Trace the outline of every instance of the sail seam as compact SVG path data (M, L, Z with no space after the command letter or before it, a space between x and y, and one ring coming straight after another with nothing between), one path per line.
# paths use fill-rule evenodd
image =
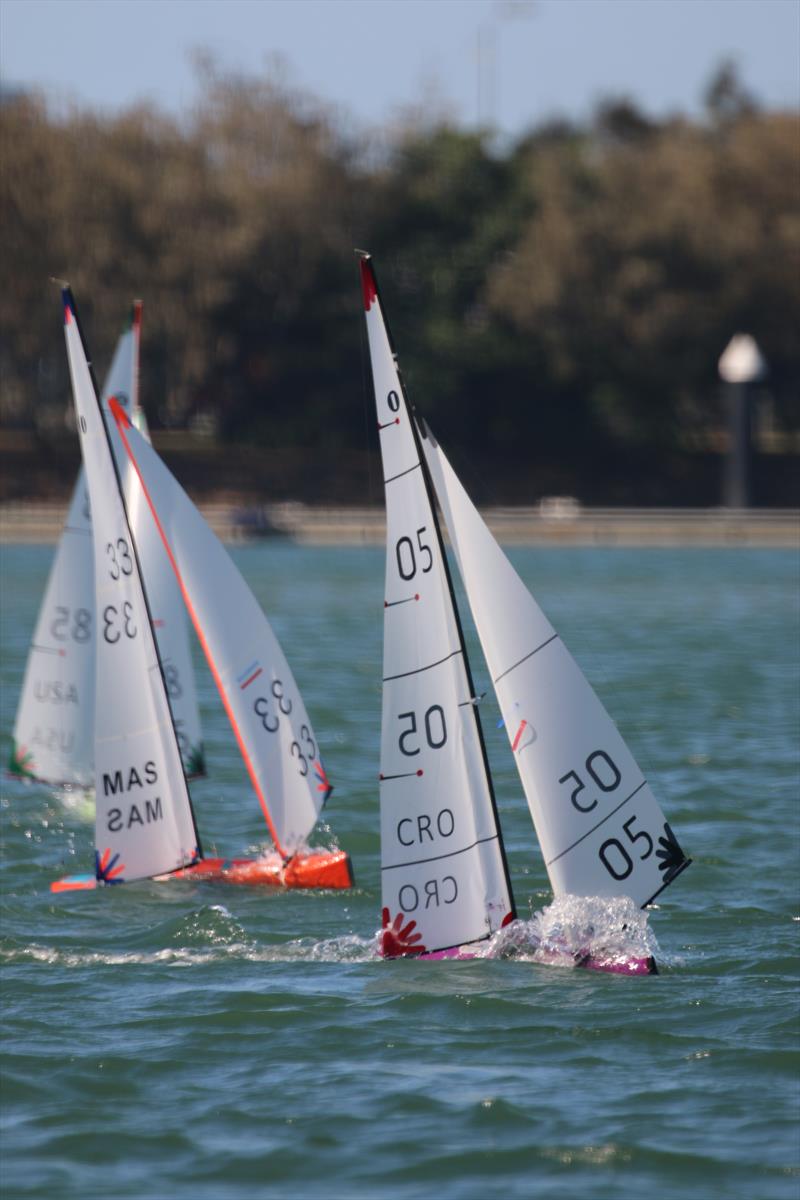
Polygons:
M553 858L547 861L546 866L548 867L568 853L603 825L637 794L646 784L647 781L645 778L640 784L632 793L612 810L600 821L583 835Z
M384 479L384 485L394 481L416 470L421 468L421 463L417 462L415 465L391 477Z
M534 655L558 638L559 634L555 633L553 635L507 669L494 679L494 684L496 684L508 674L514 670L520 665Z
M419 860L383 866L381 868L382 871L398 869L419 865L423 865L427 863L441 861L447 858L458 856L468 852L479 845L488 843L498 840L498 835L496 834L487 837L477 839L473 843L459 850Z
M411 676L434 668L446 662L455 656L462 654L461 648L455 650L440 660L419 668L392 676L384 677L383 681L384 683Z

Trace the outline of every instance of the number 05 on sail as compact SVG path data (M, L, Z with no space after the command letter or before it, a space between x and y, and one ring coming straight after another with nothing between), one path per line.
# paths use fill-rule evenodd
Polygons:
M372 261L364 254L360 266L385 483L387 523L382 731L380 776L383 928L381 944L383 955L469 956L468 945L485 939L516 916L473 685L436 508L441 508L555 896L628 897L644 908L689 865L648 784L608 713L472 504L439 445L407 400L384 316ZM656 969L650 958L607 964L586 954L580 966L645 974Z

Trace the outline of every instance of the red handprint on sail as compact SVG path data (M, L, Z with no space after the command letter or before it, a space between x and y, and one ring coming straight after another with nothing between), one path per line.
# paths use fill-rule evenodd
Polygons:
M413 932L416 928L416 921L410 920L405 926L403 913L398 913L392 921L389 909L384 907L382 911L381 954L385 957L411 956L426 953L426 948L422 942L422 934Z

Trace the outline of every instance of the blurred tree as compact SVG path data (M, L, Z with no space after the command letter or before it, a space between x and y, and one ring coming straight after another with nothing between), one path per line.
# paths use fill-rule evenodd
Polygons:
M500 329L493 327L488 307L487 281L494 265L503 261L530 206L515 174L513 161L491 155L485 136L439 125L423 132L411 129L401 137L379 182L370 244L375 248L379 273L408 385L434 427L447 428L449 444L483 444L498 414L504 373L513 370L519 356Z
M719 125L734 122L745 116L749 116L755 113L758 107L754 97L742 83L735 61L726 58L719 66L709 82L704 97L706 110L713 121Z
M596 110L594 126L600 139L618 143L632 143L648 137L656 131L658 126L644 115L630 98L624 97L619 99L612 99L601 101Z
M775 359L779 378L796 372L789 349L800 305L797 205L797 126L793 117L752 115L740 118L722 143L702 129L675 120L648 134L599 144L586 138L582 144L528 147L527 182L537 206L508 262L495 269L491 283L491 307L526 336L542 340L551 401L566 405L574 441L681 447L689 431L716 425L715 352L737 328L748 329Z
M719 425L716 361L732 334L743 329L756 337L768 361L777 422L787 428L799 424L797 326L800 309L800 160L797 114L760 112L731 64L723 64L707 88L707 122L653 121L626 97L604 100L586 125L551 120L499 154L484 134L459 130L427 101L394 128L368 133L349 130L340 115L288 85L281 69L256 79L223 73L208 54L198 58L202 100L181 122L144 107L111 118L73 110L53 114L37 96L4 95L0 108L0 420L37 430L44 441L63 428L68 392L57 296L49 276L67 277L74 286L98 365L105 366L132 297L145 299L142 395L152 423L214 431L231 442L314 451L318 464L331 449L363 451L372 409L353 246L373 251L411 395L464 466L479 457L486 481L469 480L477 495L530 501L543 492L573 491L587 499L693 499L686 486L695 452Z
M204 63L205 99L195 118L192 135L212 165L229 213L231 239L226 261L227 284L216 311L213 334L218 356L199 401L216 409L225 436L253 436L268 443L337 444L347 426L350 405L342 403L352 388L347 362L357 361L357 336L351 316L356 307L353 296L352 226L364 201L351 150L338 135L318 104L270 80L256 81L219 75L211 62ZM349 292L350 304L341 303Z

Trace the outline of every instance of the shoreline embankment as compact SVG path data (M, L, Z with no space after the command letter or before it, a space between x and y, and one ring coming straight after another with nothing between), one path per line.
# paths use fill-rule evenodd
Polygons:
M481 510L485 520L501 545L540 546L720 547L743 546L800 549L800 509L765 509L587 508L555 498L534 507L492 507ZM227 499L200 503L199 507L219 537L226 543L240 543L274 537L305 545L383 545L385 538L385 515L382 507L313 506L298 502L255 504ZM0 544L55 544L66 518L67 504L58 502L7 502L0 504Z

